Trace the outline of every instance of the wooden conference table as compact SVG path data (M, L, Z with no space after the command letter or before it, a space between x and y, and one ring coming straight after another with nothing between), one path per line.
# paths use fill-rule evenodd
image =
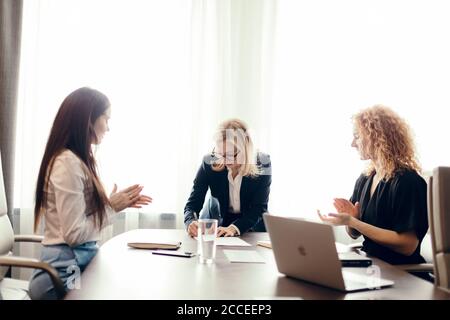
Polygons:
M198 299L207 300L297 299L446 299L450 299L450 294L436 288L430 283L407 273L378 259L373 259L373 264L380 267L382 277L395 281L395 285L389 288L351 293L346 293L287 277L278 272L272 250L255 245L258 240L268 240L268 233L247 233L241 238L254 246L250 247L217 247L216 262L210 265L200 264L197 257L189 258L155 255L148 250L132 249L127 246L127 242L144 237L160 241L182 241L182 247L178 250L196 252L196 240L189 237L184 230L138 229L118 235L105 243L82 275L81 280L81 288L69 292L65 299L145 299L186 300ZM230 263L222 251L225 249L256 250L265 260L266 264ZM352 268L351 270L365 274L364 268Z

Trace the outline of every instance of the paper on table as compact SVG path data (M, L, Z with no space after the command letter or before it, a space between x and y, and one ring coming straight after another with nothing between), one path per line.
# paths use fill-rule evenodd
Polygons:
M223 251L227 258L231 263L265 263L265 261L260 255L257 251L251 250L223 250Z
M247 247L252 245L248 243L237 237L218 237L215 242L217 246L245 246ZM197 237L194 238L197 240Z
M250 246L252 245L248 243L237 237L220 237L216 238L216 245L219 246Z
M350 250L348 246L344 244L337 242L335 242L337 253L342 253L349 252Z

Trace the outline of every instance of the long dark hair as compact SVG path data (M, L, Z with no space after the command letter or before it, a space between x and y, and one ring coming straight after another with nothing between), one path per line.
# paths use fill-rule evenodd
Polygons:
M92 205L95 210L93 211L95 225L101 230L105 217L105 205L110 205L109 200L99 179L98 175L96 162L92 152L91 143L97 138L94 129L94 123L110 106L109 100L103 93L90 88L84 87L74 91L65 98L61 105L53 123L40 167L37 183L35 197L35 217L34 226L36 230L47 201L47 196L45 190L47 190L50 174L56 157L66 149L72 151L86 166L93 183L93 192Z

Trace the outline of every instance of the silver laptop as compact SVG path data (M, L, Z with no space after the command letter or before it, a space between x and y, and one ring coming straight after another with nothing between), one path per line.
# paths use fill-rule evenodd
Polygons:
M395 282L380 278L378 266L372 266L365 268L342 269L336 248L333 230L331 225L299 219L276 216L264 214L263 218L270 238L278 270L285 275L317 284L347 292L364 290L377 289L388 286L392 286Z

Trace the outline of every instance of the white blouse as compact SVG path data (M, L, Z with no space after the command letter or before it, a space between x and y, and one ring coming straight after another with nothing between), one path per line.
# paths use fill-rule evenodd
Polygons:
M231 170L228 171L229 191L229 204L230 212L235 213L240 213L240 192L242 181L242 176L243 175L239 174L233 179ZM229 225L232 227L236 230L238 236L239 234L240 236L240 231L238 227L233 224Z
M230 212L235 213L240 213L240 192L242 180L242 176L243 175L239 174L233 179L231 170L228 171L229 191L229 196Z
M47 245L60 244L65 243L73 247L89 241L96 241L100 239L100 234L99 229L94 223L93 209L91 204L91 200L93 195L93 183L88 174L88 170L85 164L70 150L66 150L56 157L49 178L48 188L46 191L47 200L44 210L44 220L45 224L43 245ZM105 207L106 212L105 219L103 226L105 227L113 222L112 216L116 213L110 206Z

